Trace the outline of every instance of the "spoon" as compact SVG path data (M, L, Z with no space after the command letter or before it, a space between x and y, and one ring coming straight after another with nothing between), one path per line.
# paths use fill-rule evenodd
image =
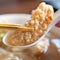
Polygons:
M17 30L28 31L33 31L34 29L30 27L25 27L20 25L14 24L0 24L0 28L6 29Z
M60 11L59 9L56 13L55 11L54 18L54 19L49 26L46 32L37 40L33 43L28 45L22 46L12 46L8 44L7 44L6 40L8 36L10 33L10 32L5 35L3 39L3 43L8 46L12 47L25 48L29 48L36 45L38 43L43 39L52 28L60 19L60 13L59 15Z

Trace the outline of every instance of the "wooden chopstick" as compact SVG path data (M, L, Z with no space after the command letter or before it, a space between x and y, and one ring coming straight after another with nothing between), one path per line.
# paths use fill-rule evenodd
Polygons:
M28 31L34 31L34 28L28 27L23 26L15 24L0 24L0 28L9 29L10 29L14 30L12 29L17 30Z

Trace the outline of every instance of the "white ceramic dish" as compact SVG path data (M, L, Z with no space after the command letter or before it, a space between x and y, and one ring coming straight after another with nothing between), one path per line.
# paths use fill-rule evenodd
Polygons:
M18 24L24 24L29 18L30 20L31 15L29 14L3 14L5 15L0 15L0 23L8 23L15 24L13 23Z

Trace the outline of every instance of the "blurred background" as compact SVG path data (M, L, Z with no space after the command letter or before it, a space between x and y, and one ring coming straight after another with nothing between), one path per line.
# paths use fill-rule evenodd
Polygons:
M54 6L55 11L60 8L59 4L60 6L60 1L58 0L0 0L0 14L15 13L31 13L32 9L35 9L38 5L40 2L45 1L45 2Z

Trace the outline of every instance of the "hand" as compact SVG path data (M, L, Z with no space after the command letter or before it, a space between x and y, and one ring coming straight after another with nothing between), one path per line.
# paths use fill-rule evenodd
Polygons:
M60 27L60 20L56 25L56 27Z

